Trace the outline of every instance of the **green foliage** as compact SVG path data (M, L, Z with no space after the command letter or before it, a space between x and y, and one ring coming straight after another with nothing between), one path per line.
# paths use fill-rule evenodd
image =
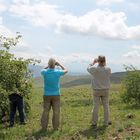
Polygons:
M126 71L127 73L124 79L123 84L123 93L122 98L125 103L130 103L128 104L140 106L140 71L139 71L134 67L132 65L130 66L125 66Z
M9 103L8 96L13 93L17 93L24 97L25 99L25 111L28 112L30 107L29 106L28 102L30 95L32 87L32 82L31 77L32 79L32 74L28 68L28 66L30 63L34 63L35 61L31 59L26 60L22 58L17 58L13 56L15 55L10 53L10 48L17 45L21 36L18 32L17 35L15 38L9 38L1 36L0 37L0 118L1 118L9 112Z
M1 86L0 84L0 116L1 114L0 118L1 117L7 113L5 112L8 112L9 101L7 97L7 93L6 90L4 90Z
M17 45L17 43L18 43L20 38L22 37L18 31L16 34L16 37L15 38L11 37L5 37L2 35L0 35L0 43L1 47L6 48L8 50L12 47Z

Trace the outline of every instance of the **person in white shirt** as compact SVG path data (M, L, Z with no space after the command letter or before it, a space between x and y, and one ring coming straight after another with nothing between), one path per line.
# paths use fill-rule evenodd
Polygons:
M92 82L93 96L94 107L92 112L92 123L93 127L97 127L98 117L98 113L100 101L100 98L103 104L104 110L104 125L107 126L112 123L109 120L109 97L110 81L111 69L108 67L106 67L106 57L101 55L97 57L99 58L94 59L94 61L88 66L87 71L91 74L92 78ZM95 66L96 62L99 65Z

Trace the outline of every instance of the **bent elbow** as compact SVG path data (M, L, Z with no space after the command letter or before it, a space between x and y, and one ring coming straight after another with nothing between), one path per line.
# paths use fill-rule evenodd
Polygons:
M87 71L88 72L90 73L90 70L88 66Z
M65 70L64 73L67 74L68 72L68 70Z

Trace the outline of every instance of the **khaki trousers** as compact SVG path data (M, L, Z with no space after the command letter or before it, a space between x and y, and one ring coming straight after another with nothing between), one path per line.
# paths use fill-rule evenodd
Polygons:
M94 107L92 113L92 123L96 125L98 121L98 113L100 101L101 100L103 105L104 111L104 124L107 125L108 125L109 119L109 90L94 90L93 97L93 103Z
M49 120L49 113L52 106L53 113L52 120L52 124L54 129L57 130L59 126L60 116L60 96L43 96L44 103L43 104L43 111L42 115L41 122L42 129L47 129Z

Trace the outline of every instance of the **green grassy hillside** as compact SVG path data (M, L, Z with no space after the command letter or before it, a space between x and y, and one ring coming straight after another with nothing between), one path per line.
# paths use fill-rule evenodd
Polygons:
M83 85L87 85L91 83L91 76L89 75L83 75L75 76L67 75L63 77L62 76L61 83L61 87L65 88L70 87ZM116 83L114 84L118 83L116 84L120 83L125 75L125 73L123 72L119 72L117 73L113 73L111 76L111 82L112 84ZM36 77L34 81L36 86L39 87L43 87L43 79L40 77L37 78Z
M102 106L100 107L98 129L93 129L90 125L92 105L92 97L91 90L90 86L86 85L73 87L69 88L61 88L61 122L59 131L52 131L51 118L49 124L48 131L44 132L40 132L40 120L42 112L42 101L43 89L35 86L34 89L31 102L31 112L27 120L27 124L24 126L19 125L18 123L12 128L7 128L3 125L0 125L0 140L95 140L93 139L100 140L140 140L140 109L136 107L132 107L128 106L122 102L120 97L121 95L121 86L117 84L112 84L110 92L110 120L112 121L112 125L107 128L103 127L103 110ZM130 114L133 117L129 117ZM53 114L50 114L50 118L51 116Z

